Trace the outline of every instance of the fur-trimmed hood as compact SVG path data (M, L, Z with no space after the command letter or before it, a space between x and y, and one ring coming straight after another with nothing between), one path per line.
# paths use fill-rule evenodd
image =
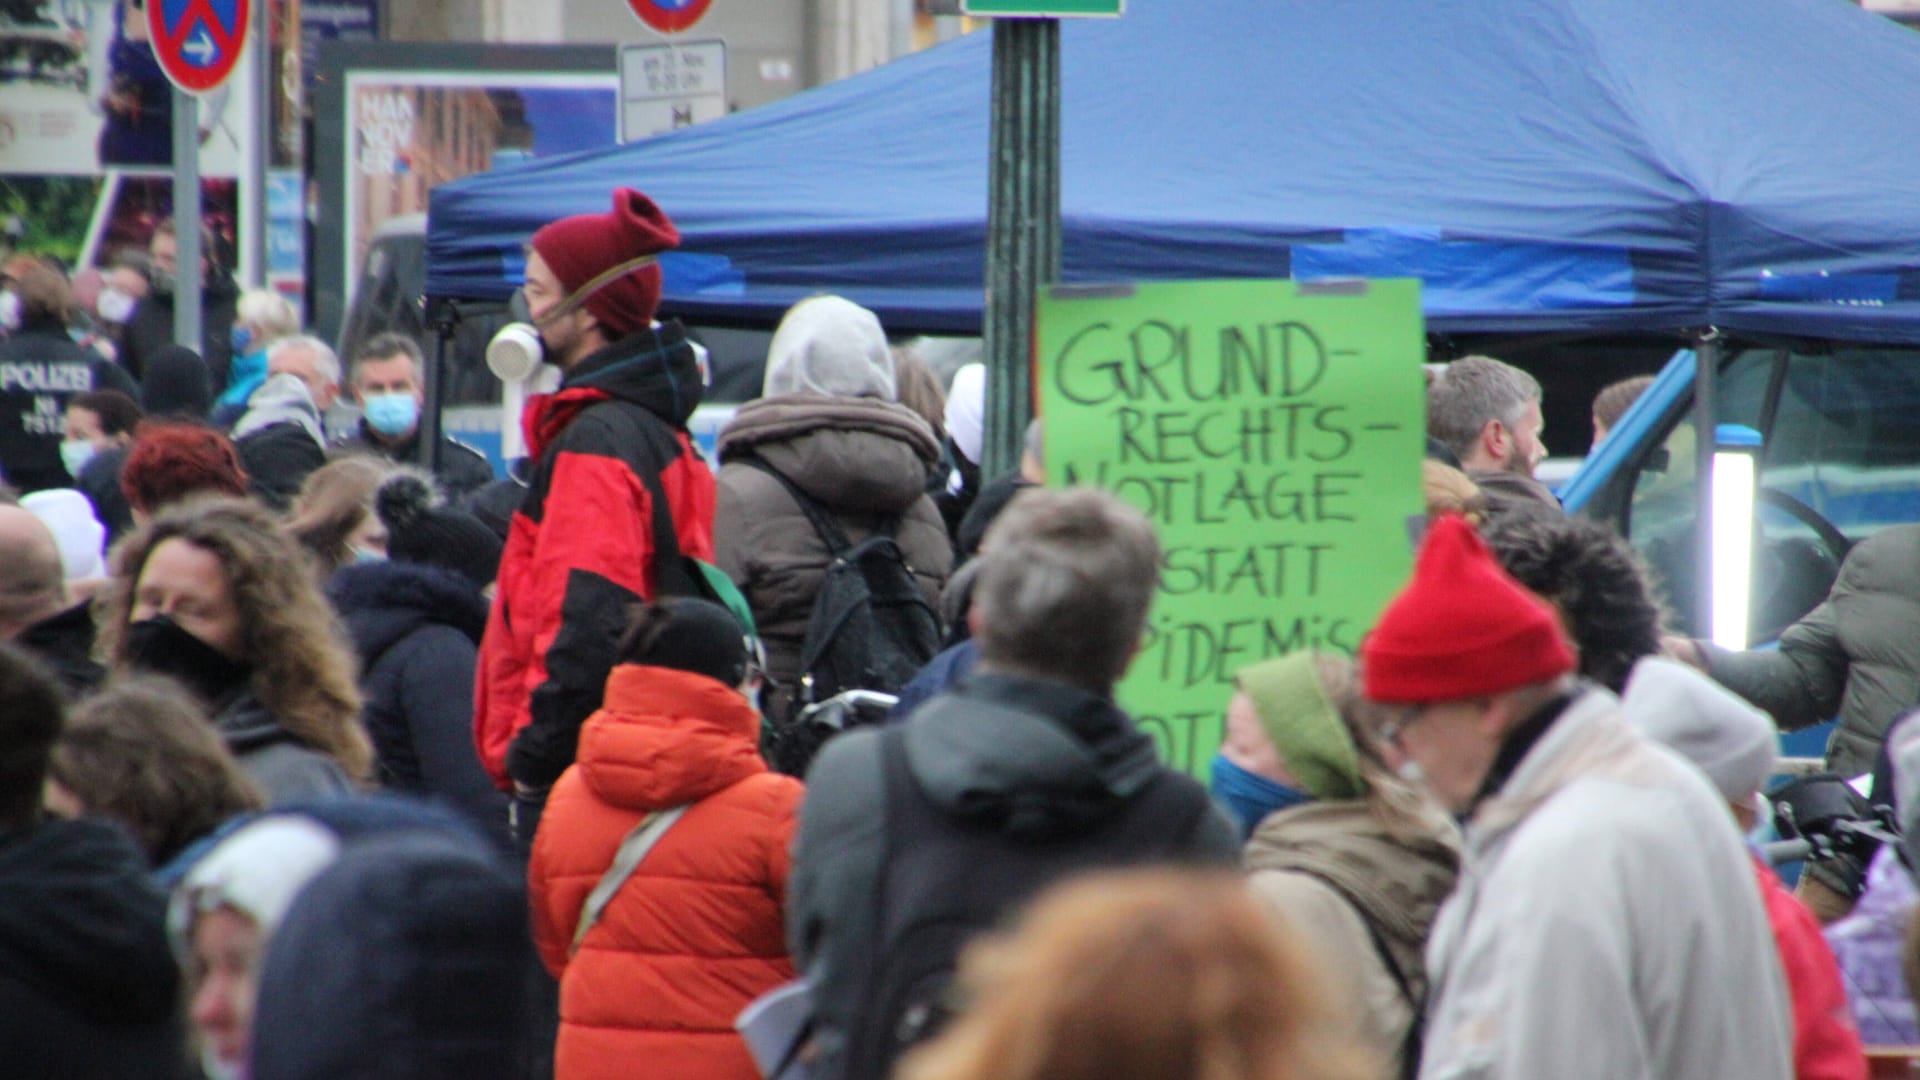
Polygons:
M478 644L485 628L489 608L483 595L469 580L449 570L417 563L386 561L346 566L334 575L327 591L345 622L366 670L387 650L423 625L440 624L455 628Z

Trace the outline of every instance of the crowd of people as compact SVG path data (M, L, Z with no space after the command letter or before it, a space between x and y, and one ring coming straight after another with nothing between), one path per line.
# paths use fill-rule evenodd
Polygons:
M1914 698L1846 666L1782 706L1827 607L1769 658L1718 653L1666 632L1657 582L1606 525L1566 517L1532 471L1545 454L1538 382L1492 358L1462 358L1429 374L1425 529L1412 575L1353 657L1307 650L1246 665L1218 702L1224 737L1203 782L1168 766L1113 693L1138 653L1163 566L1159 537L1140 511L1096 489L1048 487L1037 421L1018 469L982 474L983 368L940 379L860 306L830 295L796 304L771 339L761 399L740 408L708 463L686 430L703 392L703 358L682 327L656 318L673 221L643 193L621 189L607 212L554 221L529 244L524 329L562 378L524 413L528 458L506 476L452 440L420 469L421 352L406 337L376 336L343 363L279 295L241 290L207 261L208 348L171 346L170 229L115 263L97 345L78 332L72 286L55 263L17 255L0 278L0 473L0 1007L10 1074L41 1077L556 1077L1259 1080L1332 1077L1866 1077L1863 1040L1920 1042L1899 970L1916 894L1896 844L1788 889L1758 853L1781 724L1848 702L1835 767L1881 762L1880 795L1920 783L1920 726L1893 722ZM825 713L850 689L898 697L891 716ZM1616 423L1643 380L1600 395L1595 436Z

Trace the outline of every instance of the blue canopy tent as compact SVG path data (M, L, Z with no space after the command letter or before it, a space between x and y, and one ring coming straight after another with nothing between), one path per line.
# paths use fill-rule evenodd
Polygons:
M1920 344L1920 36L1840 0L1701 0L1654 6L1639 0L1216 0L1134 0L1118 21L1071 21L1063 28L1063 252L1067 280L1418 275L1425 280L1429 327L1439 332L1660 331L1699 327ZM667 261L667 308L682 316L774 317L797 297L832 289L876 309L893 329L977 331L983 298L990 42L980 33L771 105L635 144L469 177L434 190L429 219L427 294L447 298L504 298L518 282L525 239L555 216L605 209L611 187L630 184L650 193L682 228L684 249Z

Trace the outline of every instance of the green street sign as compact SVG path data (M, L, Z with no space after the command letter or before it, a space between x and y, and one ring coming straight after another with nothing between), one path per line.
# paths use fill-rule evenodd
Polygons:
M1125 0L961 0L960 6L961 14L976 17L1116 17L1123 14Z

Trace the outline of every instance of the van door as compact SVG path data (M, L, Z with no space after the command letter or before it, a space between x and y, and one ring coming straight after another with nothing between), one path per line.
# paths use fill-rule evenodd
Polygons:
M1717 423L1747 425L1762 433L1750 641L1768 642L1827 595L1849 545L1882 528L1920 521L1920 350L1843 348L1820 352L1752 347L1736 350L1721 371ZM1699 609L1694 540L1697 509L1696 433L1690 399L1675 403L1655 437L1629 460L1629 495L1620 506L1618 524L1664 584L1678 631L1704 637L1707 619Z

